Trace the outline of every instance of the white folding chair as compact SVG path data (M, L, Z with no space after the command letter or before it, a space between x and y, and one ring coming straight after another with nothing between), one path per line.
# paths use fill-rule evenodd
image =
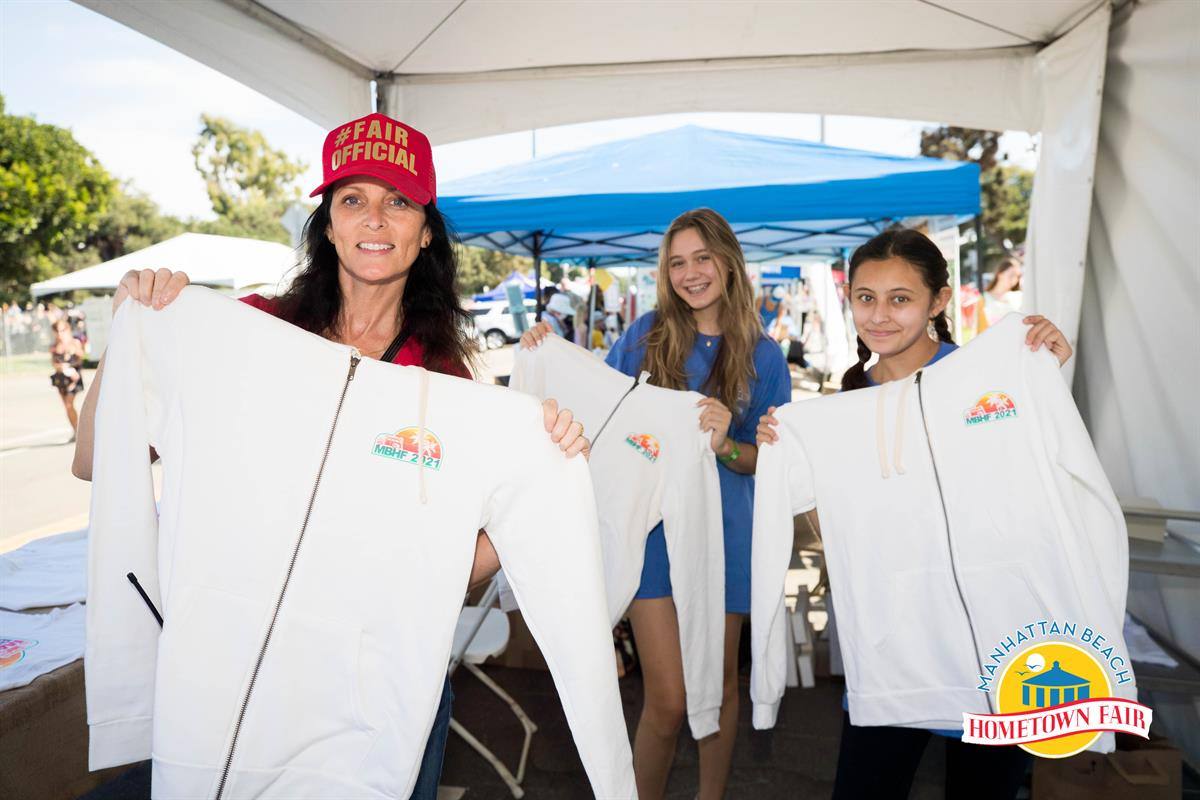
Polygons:
M455 719L451 718L450 727L492 766L518 800L525 795L521 787L527 763L532 737L538 728L515 700L477 666L490 657L500 655L508 645L510 630L507 615L499 609L492 607L499 595L499 584L493 579L477 606L464 606L456 628L449 670L451 675L460 663L490 690L507 704L524 729L524 740L515 776L497 756Z

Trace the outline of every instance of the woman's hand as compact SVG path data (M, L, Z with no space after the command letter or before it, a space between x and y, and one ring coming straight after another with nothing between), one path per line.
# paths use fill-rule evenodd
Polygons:
M723 450L732 418L732 413L716 398L706 397L697 403L697 407L702 408L700 419L700 429L704 431L711 431L711 447L715 454L722 456L729 455Z
M173 301L190 281L186 273L172 271L164 268L156 271L148 269L139 271L131 270L124 275L117 289L113 303L114 313L127 296L142 304L160 310Z
M778 424L778 420L773 415L776 409L775 405L768 408L767 413L761 416L756 430L756 446L761 447L765 444L771 444L779 440L778 434L775 429Z
M551 435L551 440L559 446L569 458L581 453L587 458L590 451L590 441L583 436L583 424L574 420L571 411L565 409L560 411L557 402L553 399L546 399L543 404L545 430Z
M1031 326L1026 339L1026 343L1035 352L1044 344L1050 352L1058 358L1061 367L1072 356L1073 350L1064 334L1051 322L1041 315L1030 315L1023 319L1024 323Z
M536 349L547 336L554 333L548 322L543 321L536 324L522 335L518 346L523 349Z

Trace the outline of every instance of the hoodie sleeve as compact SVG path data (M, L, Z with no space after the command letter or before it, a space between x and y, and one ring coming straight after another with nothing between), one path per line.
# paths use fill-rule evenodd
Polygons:
M512 456L486 502L483 525L488 532L525 619L548 664L594 794L600 798L636 798L629 741L618 690L604 580L594 495L586 463L582 458L567 459L545 435L538 405L530 400L526 417L507 431L504 450Z
M689 723L694 738L699 739L717 732L723 692L725 602L724 537L720 485L716 462L710 446L711 435L697 430L693 442L696 449L685 458L673 459L670 477L663 490L661 512L670 565L671 584L678 617ZM688 393L686 403L693 404L698 395Z
M127 301L115 315L105 362L105 374L95 420L95 438L89 536L85 684L89 738L89 766L91 771L150 758L156 661L159 626L126 576L132 572L157 607L161 608L157 562L157 519L147 446L157 443L152 433L162 420L160 393L151 386L141 333L143 309Z
M752 651L751 696L753 707L753 726L757 729L768 729L774 727L786 683L787 660L794 655L787 652L786 626L788 622L784 601L784 586L793 544L793 517L816 506L810 465L801 443L782 418L778 442L759 448L753 518L751 567L752 581L751 612Z
M546 343L536 349L516 348L514 363L508 386L515 390L540 398L545 396L546 390L546 381L543 355Z
M1054 475L1058 495L1064 499L1065 512L1070 518L1072 530L1080 532L1084 537L1079 546L1092 550L1092 563L1099 566L1106 595L1116 622L1124 619L1128 585L1128 534L1123 514L1055 357L1044 350L1032 352L1022 345L1023 372L1037 408L1034 417L1041 422L1042 434L1051 462L1061 469Z

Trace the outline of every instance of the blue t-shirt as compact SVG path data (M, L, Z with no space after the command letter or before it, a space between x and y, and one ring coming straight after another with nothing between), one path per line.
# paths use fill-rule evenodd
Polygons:
M754 476L740 474L719 463L718 467L726 548L726 607L732 613L750 613L750 540L752 524ZM783 405L791 400L791 379L780 346L761 335L753 354L755 376L749 383L749 401L744 410L731 409L734 415L728 435L738 442L755 443L758 420L770 407ZM649 312L636 320L613 346L605 360L609 365L631 377L642 372L645 353L645 338L654 322L655 312ZM685 363L688 389L701 392L716 359L721 337L697 334L693 348ZM651 532L651 536L662 536L661 525Z
M941 342L933 357L924 365L927 367L935 363L958 348L954 342ZM963 732L960 730L944 730L932 729L931 732L945 737L961 739ZM848 702L844 692L842 700L843 709L848 711ZM866 379L869 385L874 386L878 385L870 376L868 372Z

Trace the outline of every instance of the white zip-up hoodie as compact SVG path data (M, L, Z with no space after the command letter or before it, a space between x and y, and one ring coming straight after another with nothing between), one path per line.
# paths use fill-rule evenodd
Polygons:
M719 478L709 435L699 429L701 394L667 389L647 384L648 372L634 379L608 366L593 354L558 337L547 337L538 348L518 352L509 386L543 399L551 396L570 409L593 442L589 462L598 510L610 619L616 625L634 597L641 579L647 534L662 521L670 564L671 591L678 617L689 723L694 737L701 738L717 732L722 693L724 624L724 550Z
M1052 354L1024 345L1026 328L1015 314L957 351L902 381L787 405L778 411L780 442L760 449L754 514L752 620L754 725L766 729L774 724L785 681L783 586L792 543L793 516L816 506L820 522L846 672L850 716L855 725L962 729L962 712L997 713L980 684L998 688L1001 668L1017 651L1005 645L1020 627L1044 621L1072 622L1102 634L1129 665L1122 633L1127 586L1128 542L1123 516ZM1131 670L1113 694L1136 699Z
M191 286L163 312L126 302L114 320L96 423L85 669L92 770L153 757L153 795L162 798L322 797L405 798L411 792L435 712L480 527L488 531L552 672L593 790L601 798L635 797L630 750L615 677L591 482L583 459L568 460L544 433L541 408L529 396L417 369L378 363L211 291ZM162 515L156 518L146 444L163 457ZM166 620L162 631L126 576L133 572Z
M671 592L679 619L679 640L691 733L699 740L719 730L725 634L725 536L721 521L721 487L710 435L700 430L700 393L677 391L648 384L649 372L632 379L587 351L552 335L537 348L518 352L510 386L540 398L554 397L574 414L593 444L588 464L600 517L600 546L603 551L609 615L614 626L629 607L641 581L647 536L661 521L671 565Z

